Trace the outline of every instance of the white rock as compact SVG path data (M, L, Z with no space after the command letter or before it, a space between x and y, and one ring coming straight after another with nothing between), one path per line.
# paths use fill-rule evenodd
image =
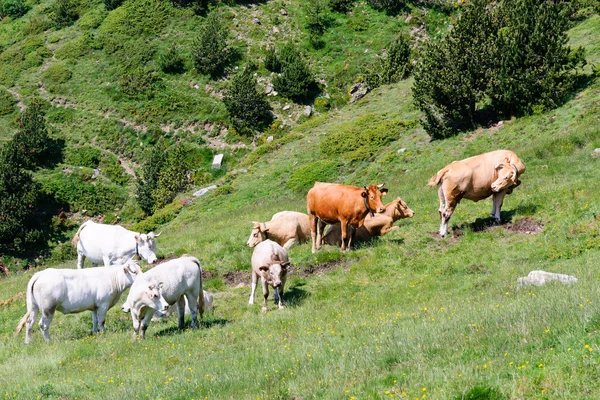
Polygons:
M596 148L592 153L592 156L595 157L599 157L600 155L600 148Z
M310 116L312 112L311 106L307 105L304 110L303 113L306 116Z
M566 284L577 283L577 278L573 276L563 274L553 273L548 272L541 270L534 270L529 273L526 277L520 277L517 279L519 288L520 287L531 285L540 286L552 281L558 281L561 283Z
M216 185L212 185L205 188L203 188L193 193L193 196L198 197L199 197L207 193L209 190L216 189L217 187Z
M219 155L215 155L214 160L213 158L212 168L221 168L222 163L223 159L223 154L217 154Z
M398 155L400 153L404 153L406 150L406 148L401 148L397 150Z
M269 136L266 140L266 143L269 143L273 141L274 139L274 137L273 136Z
M283 107L284 112L285 111L290 109L290 105L287 105Z

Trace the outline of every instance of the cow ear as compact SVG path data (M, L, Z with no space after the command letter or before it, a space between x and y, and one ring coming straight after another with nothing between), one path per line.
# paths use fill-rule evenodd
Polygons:
M123 265L123 269L125 274L129 274L130 273L129 264L128 262L127 264Z
M140 240L140 234L135 234L134 239L135 237L136 242L139 242Z
M290 263L289 261L287 262L283 262L285 263L280 264L282 268L283 269L287 269L289 267Z
M368 192L367 191L363 191L361 194L362 197L365 198L368 196Z
M388 189L386 188L384 188L380 190L382 195L382 196L388 193Z
M494 167L497 172L498 170L502 169L503 165L503 163L499 163Z
M271 260L272 262L276 262L280 261L278 254L272 254L271 256Z
M153 232L149 232L147 235L148 239L154 239L155 237L154 233Z
M261 266L260 265L259 270L265 272L269 270L269 267L267 266Z
M162 283L164 282L159 282L157 286L158 289L161 290L162 290L164 284Z

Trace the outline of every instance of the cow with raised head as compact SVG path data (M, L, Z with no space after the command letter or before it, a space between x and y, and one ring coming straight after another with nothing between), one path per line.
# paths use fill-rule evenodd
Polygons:
M83 268L85 257L89 259L94 267L100 264L106 266L124 263L136 256L138 256L146 260L151 264L155 262L157 258L155 253L156 243L155 239L159 237L160 233L156 235L152 232L145 234L130 231L120 226L116 225L99 224L90 220L82 224L73 238L72 243L77 249L78 257L78 261L77 265L79 269Z
M283 247L287 250L293 245L297 243L304 243L310 235L309 216L303 213L291 211L283 211L275 214L271 220L267 222L252 222L253 226L251 233L247 242L247 246L251 248L255 246L259 243L267 239L273 240Z
M393 230L399 229L399 227L393 225L396 221L400 219L413 217L414 213L400 197L397 198L384 206L384 212L375 214L372 217L369 213L365 218L363 225L353 233L353 242L365 241L378 236L382 236ZM333 245L340 245L341 239L341 226L337 224L331 226L323 237L323 243Z
M522 182L518 179L525 171L525 166L514 152L507 150L496 150L459 161L455 161L446 166L430 179L428 186L437 186L440 204L439 211L441 223L439 233L442 237L448 234L448 223L458 203L464 198L477 202L492 195L492 210L491 214L497 223L500 223L501 209L505 195L510 193Z
M200 262L196 257L184 256L163 263L144 273L132 286L126 301L121 307L122 311L131 313L134 331L134 337L139 336L142 340L145 336L145 332L155 312L163 313L167 311L170 305L177 304L179 316L178 325L180 329L184 329L185 306L187 301L192 318L191 325L192 329L198 328L197 313L202 320L204 309L204 298L202 284L202 270Z
M259 243L254 249L251 260L252 272L252 282L251 293L248 305L254 305L255 293L259 276L262 285L264 301L261 312L266 313L267 309L267 301L269 293L268 286L272 286L274 290L274 297L276 302L278 302L279 309L283 309L284 307L282 298L287 276L287 269L290 264L287 251L274 241L268 239Z
M384 184L366 186L362 188L346 185L316 182L307 195L307 209L309 217L312 242L312 252L315 253L321 244L321 238L325 224L331 224L340 223L341 233L341 250L344 251L351 246L352 237L348 233L348 224L356 229L361 227L367 215L384 212L384 208L381 198L389 190L382 188ZM348 246L345 245L348 238Z
M55 311L58 310L64 314L77 313L88 310L92 311L93 333L104 330L104 324L108 310L115 305L124 290L130 287L136 278L142 274L140 267L137 263L130 261L126 264L109 266L103 269L85 269L81 270L49 268L34 274L28 283L26 295L27 312L20 322L14 334L19 334L26 323L26 332L25 343L29 343L31 339L32 328L38 313L42 312L39 325L46 341L50 341L49 330Z

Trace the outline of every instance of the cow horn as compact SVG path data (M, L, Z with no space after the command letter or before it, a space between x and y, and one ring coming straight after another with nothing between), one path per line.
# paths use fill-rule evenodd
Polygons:
M161 232L155 235L155 238L157 238L162 234L162 230Z
M381 184L376 186L380 189L384 187L383 186L386 184L384 183Z

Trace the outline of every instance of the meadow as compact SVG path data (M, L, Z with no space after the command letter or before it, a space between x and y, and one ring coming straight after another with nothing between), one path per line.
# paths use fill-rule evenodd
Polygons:
M91 335L91 314L56 315L50 333L54 341L46 345L37 329L29 346L12 333L26 309L23 293L33 270L1 278L0 288L0 398L111 399L367 399L600 399L600 306L597 302L600 253L600 197L598 160L590 154L600 146L600 85L591 73L600 60L600 17L594 15L570 31L573 42L587 47L590 83L569 101L550 112L514 119L441 141L431 141L416 121L421 117L410 97L411 80L381 87L357 103L308 120L292 130L288 140L262 145L231 172L225 185L184 206L175 219L163 226L157 250L165 257L187 253L198 257L211 277L204 284L215 296L215 314L205 316L201 329L178 331L175 318L150 324L145 341L133 341L131 319L116 307L108 313L106 334ZM290 255L294 268L285 291L286 309L278 310L271 300L267 314L261 314L260 305L248 306L251 249L244 246L253 220L265 221L282 209L305 211L305 192L315 179L359 185L384 182L390 190L385 202L400 195L415 212L415 217L397 222L399 230L345 253L327 246L313 256L309 243L291 248ZM448 162L498 148L514 149L526 166L521 186L505 199L501 225L494 226L490 217L491 201L461 202L451 220L452 237L438 238L437 190L425 186L430 177ZM516 279L538 269L577 276L577 284L518 288ZM359 134L368 136L377 146L334 147ZM54 267L75 268L74 259ZM387 129L398 133L394 141L385 136Z

